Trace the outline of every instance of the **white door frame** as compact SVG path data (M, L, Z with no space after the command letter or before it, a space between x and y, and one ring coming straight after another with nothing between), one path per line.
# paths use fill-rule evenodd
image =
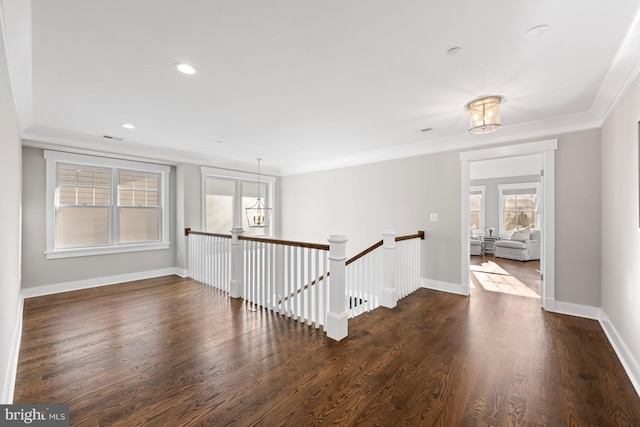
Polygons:
M536 154L541 154L542 169L544 177L542 181L542 215L543 219L541 273L544 279L541 288L542 293L541 298L543 308L548 311L554 311L555 307L555 170L555 152L558 146L557 139L504 146L459 153L459 159L461 163L461 283L465 295L470 295L470 258L469 235L469 200L470 162L475 161Z

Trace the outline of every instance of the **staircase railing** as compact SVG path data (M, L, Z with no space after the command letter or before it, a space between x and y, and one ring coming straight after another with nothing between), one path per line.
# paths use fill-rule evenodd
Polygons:
M244 244L245 262L244 299L255 306L266 308L278 312L291 318L318 328L326 324L326 318L329 284L322 279L328 275L328 259L329 245L267 239L240 237Z
M353 257L346 262L346 279L347 305L350 319L365 312L370 311L382 305L389 308L395 307L397 300L402 299L420 287L420 240L424 240L425 234L423 230L414 235L396 236L394 232L387 232L383 233L384 238Z
M235 232L233 236L193 231L187 228L184 235L190 236L188 248L189 277L227 293L233 297L242 297L253 311L263 307L317 328L323 327L329 337L339 340L347 336L347 319L374 309L381 305L390 308L395 307L397 300L420 288L420 239L424 239L424 231L414 235L397 237L393 232L382 233L385 238L348 260L344 257L346 237L342 236L330 236L330 245L250 237L244 237Z

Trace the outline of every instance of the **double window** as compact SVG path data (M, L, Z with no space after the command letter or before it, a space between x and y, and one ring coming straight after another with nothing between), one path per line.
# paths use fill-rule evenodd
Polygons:
M203 178L203 214L204 222L203 227L208 233L229 234L234 226L236 214L244 230L243 236L274 236L273 217L268 227L250 228L244 210L255 204L257 198L260 197L265 206L272 207L274 203L274 190L275 178L262 175L260 184L257 180L257 175L241 172L204 167L200 170ZM241 198L242 212L234 212L234 202L237 198Z
M45 151L47 166L47 258L54 258L167 248L169 244L168 237L168 176L171 168L166 166L50 151Z

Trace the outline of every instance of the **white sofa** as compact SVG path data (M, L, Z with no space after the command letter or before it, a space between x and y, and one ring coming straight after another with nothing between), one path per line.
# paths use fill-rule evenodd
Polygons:
M470 255L482 255L482 242L480 238L475 236L471 236L470 239Z
M495 257L505 258L520 261L539 260L541 251L541 231L537 229L531 229L529 239L523 241L519 240L506 239L502 239L495 242L495 249L494 253Z

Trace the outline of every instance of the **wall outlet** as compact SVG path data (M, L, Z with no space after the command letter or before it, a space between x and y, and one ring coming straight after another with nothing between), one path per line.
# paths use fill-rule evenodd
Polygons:
M436 213L432 213L431 212L430 217L431 222L438 222L438 214Z

